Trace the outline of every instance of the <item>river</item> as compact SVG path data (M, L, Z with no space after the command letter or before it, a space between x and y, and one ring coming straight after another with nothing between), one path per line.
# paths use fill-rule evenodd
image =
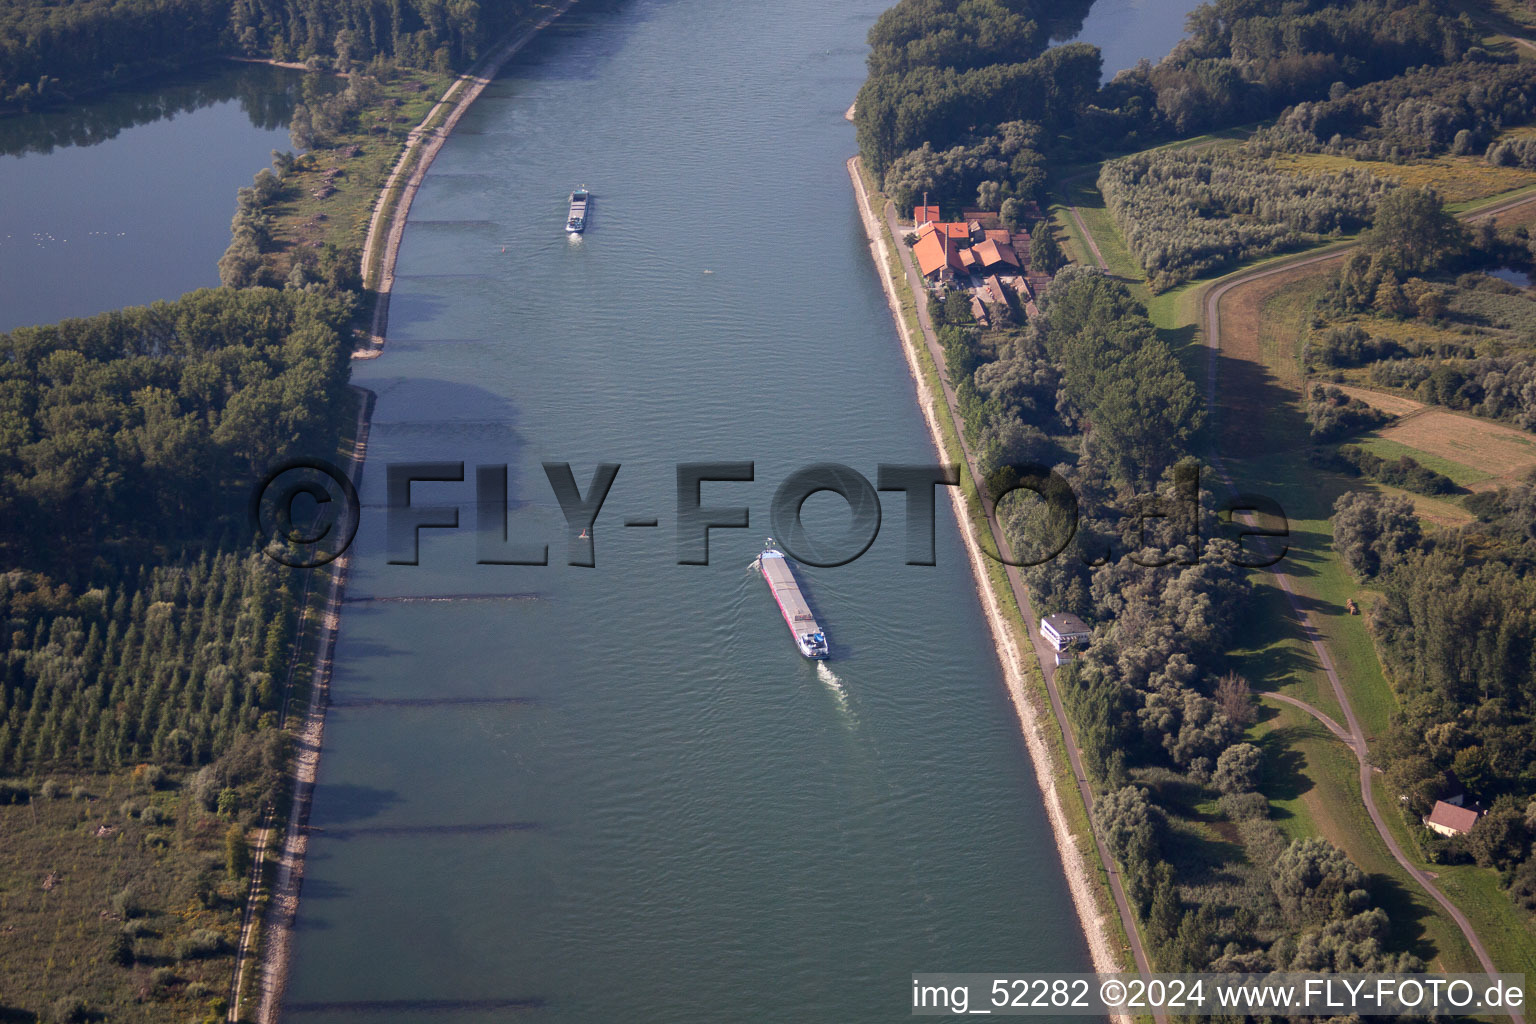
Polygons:
M940 505L936 567L905 566L901 496L887 495L881 536L864 557L842 568L806 570L809 594L833 638L829 672L801 659L752 560L768 532L769 499L788 473L813 461L842 461L873 480L878 464L934 460L843 168L855 143L842 113L863 79L863 36L887 0L739 5L693 0L640 0L597 13L582 4L513 63L473 107L434 165L410 214L383 357L355 364L354 381L378 394L363 485L364 518L342 618L286 1011L293 1020L345 1021L372 1010L393 1021L495 1019L494 1007L528 1001L558 1021L885 1020L906 1013L913 970L1088 970L1088 954L947 500ZM383 527L385 465L422 459L509 466L513 537L551 544L550 567L476 565L474 484L416 484L414 504L459 504L462 530L422 530L419 566L389 565ZM677 565L675 464L703 460L754 460L755 482L705 484L704 504L749 506L751 529L713 531L710 566ZM622 464L596 529L595 569L572 568L543 461L570 462L584 490L597 462ZM596 193L591 228L578 244L561 234L567 192L583 183ZM825 493L806 503L807 523L835 532L848 515ZM653 516L658 528L624 529L625 518Z
M74 107L0 119L0 331L175 297L195 288L219 284L217 262L229 242L229 224L235 210L235 191L271 162L271 149L290 149L287 128L302 73L268 66L218 63L194 73L101 97Z
M831 459L874 478L880 463L931 463L932 452L843 169L854 135L841 115L863 80L864 34L889 0L728 4L701 0L581 4L519 57L473 108L436 162L409 218L384 357L355 364L354 381L378 394L363 491L366 508L343 615L286 1013L296 1021L499 1019L515 1004L557 1021L884 1020L906 1013L912 971L1088 970L1087 951L947 500L940 500L935 567L904 565L902 500L888 493L879 540L850 566L803 571L808 593L833 638L831 666L818 669L797 655L752 560L766 535L773 489L796 468ZM283 147L298 75L276 69L234 66L0 126L0 330L159 299L215 282L237 188ZM416 485L415 503L458 503L464 529L422 531L420 566L389 565L383 529L385 466L423 459L509 466L513 535L551 545L550 567L479 565L472 483ZM706 484L705 504L749 506L751 528L714 531L709 566L677 565L675 465L700 460L753 460L754 482ZM595 569L564 566L566 532L540 463L570 461L584 489L597 462L622 464L597 528ZM1185 10L1100 0L1078 36L1105 47L1108 74L1172 44ZM567 192L582 183L597 194L590 232L574 245L561 232ZM847 513L825 493L805 504L811 530L840 530ZM629 518L657 517L657 528L622 528Z

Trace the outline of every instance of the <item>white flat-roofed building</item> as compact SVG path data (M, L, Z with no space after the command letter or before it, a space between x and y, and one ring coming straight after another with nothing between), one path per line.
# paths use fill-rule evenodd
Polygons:
M1077 616L1070 613L1056 613L1042 618L1040 625L1041 633L1059 654L1068 651L1076 646L1086 645L1091 636L1091 629Z

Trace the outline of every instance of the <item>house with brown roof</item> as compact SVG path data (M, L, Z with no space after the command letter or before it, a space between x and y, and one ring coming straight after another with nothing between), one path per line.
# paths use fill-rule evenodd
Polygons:
M924 278L941 278L947 272L952 273L960 271L963 267L960 257L961 248L960 243L950 239L944 232L929 230L924 232L913 247L913 254L918 263L920 272Z
M919 227L927 223L940 221L940 208L936 205L920 205L914 208L913 224Z
M1019 261L1011 246L998 244L994 239L989 238L974 247L975 260L986 270L999 270L1007 268L1020 269Z
M1465 834L1473 828L1480 816L1480 812L1473 808L1458 806L1440 799L1435 804L1430 813L1424 820L1425 826L1437 833L1449 837Z

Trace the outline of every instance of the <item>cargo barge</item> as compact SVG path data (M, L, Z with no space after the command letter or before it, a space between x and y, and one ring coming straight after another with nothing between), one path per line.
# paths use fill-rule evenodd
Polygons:
M571 194L568 220L566 226L567 234L578 235L586 230L588 211L591 195L584 187L577 190Z
M758 566L776 601L797 647L806 658L825 659L829 656L827 639L799 588L790 560L775 545L770 537L758 560Z

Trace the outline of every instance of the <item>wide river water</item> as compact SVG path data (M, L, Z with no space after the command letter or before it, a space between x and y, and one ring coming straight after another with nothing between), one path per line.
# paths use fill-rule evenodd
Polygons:
M362 491L365 513L342 619L286 1012L295 1020L351 1020L364 1010L399 1020L499 1019L498 1004L528 1000L542 1018L569 1022L878 1021L907 1015L913 970L1088 970L1087 950L947 499L940 504L936 567L905 566L903 499L888 493L880 538L861 560L803 574L833 643L829 671L798 655L753 560L767 533L770 498L789 472L816 461L841 461L874 480L878 464L934 461L843 166L855 143L843 113L863 79L864 34L887 0L730 4L701 0L639 0L599 12L580 4L487 89L439 156L410 214L384 356L354 365L354 382L378 394ZM386 465L421 460L467 463L465 484L416 484L415 504L460 504L461 530L422 530L419 566L389 565L383 530ZM754 460L755 482L705 484L704 504L749 506L751 528L714 531L710 566L677 565L675 464L703 460ZM550 567L476 565L474 466L509 464L513 537L551 544ZM596 531L596 568L573 568L543 461L570 462L584 490L597 462L622 464ZM561 233L568 191L583 183L596 193L591 230L576 244ZM806 503L807 521L837 532L848 515L825 493ZM623 528L625 518L655 516L658 528Z
M773 490L794 469L830 459L875 477L878 464L934 460L843 168L855 140L842 114L863 80L864 34L889 0L736 4L705 0L580 3L505 70L444 148L411 212L384 357L355 364L354 381L378 394L363 491L366 509L344 607L287 1011L295 1021L499 1021L512 1003L559 1021L886 1020L907 1015L912 971L1088 970L1088 955L947 500L938 502L937 567L904 565L902 496L886 493L880 539L852 565L802 571L809 596L831 634L833 661L820 670L798 656L752 559L768 533ZM203 73L58 112L0 121L0 330L176 295L215 281L237 189L281 147L299 76L269 68L212 66ZM383 526L385 467L421 460L466 462L465 484L416 484L415 503L460 504L460 531L422 531L420 566L388 565ZM709 566L678 566L675 465L701 460L755 461L754 482L706 484L705 504L750 507L750 529L714 531ZM1193 0L1098 0L1077 37L1104 46L1107 73L1167 50ZM623 465L598 522L595 569L565 566L567 533L540 463L569 461L583 490L599 461ZM514 538L550 544L550 567L477 566L475 466L508 465ZM597 193L591 231L574 245L561 232L567 192L582 183ZM811 528L837 532L848 516L823 494L805 504ZM657 528L623 528L627 517L656 517Z

